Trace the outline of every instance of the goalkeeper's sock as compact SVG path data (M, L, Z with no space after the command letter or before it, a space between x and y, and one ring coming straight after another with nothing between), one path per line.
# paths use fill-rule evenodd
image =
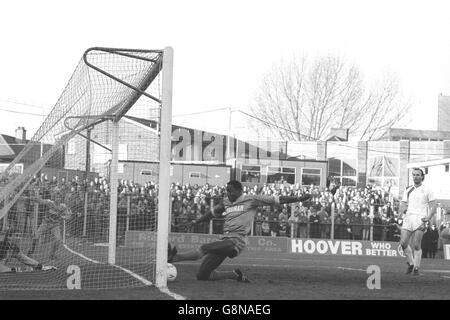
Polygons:
M413 252L410 246L408 245L406 249L404 249L404 252L407 259L407 261L410 265L414 265Z

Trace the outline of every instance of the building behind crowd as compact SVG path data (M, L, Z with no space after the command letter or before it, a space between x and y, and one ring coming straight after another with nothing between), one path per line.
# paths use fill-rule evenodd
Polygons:
M382 187L398 197L409 184L410 173L407 164L413 163L450 158L450 140L432 141L419 141L403 135L400 141L390 140L352 142L339 138L322 141L289 142L283 141L245 141L209 132L174 125L172 135L172 159L174 163L183 163L183 169L190 163L195 165L196 170L182 170L172 164L172 179L196 184L201 174L204 178L199 181L206 181L206 171L212 164L226 166L230 169L230 178L240 180L245 184L284 183L325 186L327 182L327 177L332 176L343 185L355 187L364 187L368 184ZM154 122L130 117L122 120L120 126L119 161L129 161L128 167L134 161L141 166L146 162L156 161L157 149L155 143L156 128ZM97 145L91 143L91 170L107 174L110 155ZM135 181L153 178L152 174L148 174L152 165L147 163L145 168L128 172L133 174L124 174L124 164L119 166L119 173L124 179L128 178ZM66 162L67 167L71 163L69 156L74 155L79 159L85 158L86 141L81 137L71 143L75 146L69 147ZM96 131L106 130L98 127L91 134L95 140L101 136Z
M407 165L408 169L411 169L417 167L422 168L426 176L424 183L432 187L433 192L435 196L444 208L445 207L450 208L450 158L443 158L445 159L432 160L417 162L412 162ZM410 178L410 184L412 184L412 178Z
M450 194L445 187L448 171L447 159L450 159L450 140L449 121L446 117L450 106L450 97L439 95L439 131L390 128L380 141L347 141L348 130L335 129L327 141L245 141L232 137L175 125L172 126L172 148L171 181L194 184L221 183L229 179L236 179L248 185L271 183L285 183L326 187L328 178L332 177L343 185L362 188L368 185L378 186L390 191L397 198L410 183L410 172L412 163L428 170L426 182L435 184L445 191L437 192L441 200L449 200ZM156 164L158 152L158 125L156 121L129 116L124 116L119 124L119 177L126 180L141 181L157 181L157 171ZM61 171L65 171L95 173L102 176L108 176L111 156L110 152L111 144L110 137L111 123L107 120L84 134L91 138L91 142L78 135L65 146L64 156L58 155L59 162L53 164L53 168L59 170L58 176L68 176ZM16 156L26 141L25 128L18 128L15 138L0 134L3 143L0 149L0 160L6 165ZM17 164L26 167L29 163ZM26 159L31 163L36 159Z
M438 131L450 131L450 96L445 96L441 94L440 94L438 98Z

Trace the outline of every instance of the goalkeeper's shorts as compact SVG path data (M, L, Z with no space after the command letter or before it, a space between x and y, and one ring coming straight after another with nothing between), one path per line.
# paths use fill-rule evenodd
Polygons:
M209 254L209 253L228 257L233 258L239 255L243 251L246 246L245 240L238 237L228 237L224 236L218 241L216 241L202 245L201 249L205 254Z

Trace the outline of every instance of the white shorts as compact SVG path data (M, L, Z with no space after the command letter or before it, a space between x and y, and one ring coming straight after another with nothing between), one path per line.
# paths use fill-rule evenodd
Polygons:
M424 227L425 225L422 219L425 216L417 215L406 215L403 220L403 222L402 229L407 230L413 232L419 229L425 228Z

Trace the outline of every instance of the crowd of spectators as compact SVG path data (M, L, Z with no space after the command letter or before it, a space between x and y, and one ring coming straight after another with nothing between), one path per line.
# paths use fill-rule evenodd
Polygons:
M332 232L335 239L398 241L399 230L395 224L401 224L401 216L398 211L398 201L386 190L368 185L364 188L341 186L332 182L325 188L285 184L270 184L256 185L252 187L244 186L244 194L252 194L286 196L293 196L308 193L313 197L306 203L298 203L286 205L259 208L254 221L253 236L280 236L304 238L331 238ZM88 181L75 176L71 181L59 180L55 177L49 180L46 174L32 180L27 193L38 193L44 199L60 200L66 203L75 215L70 223L67 232L75 236L85 235L95 241L106 239L108 227L110 188L108 181L101 177ZM176 183L171 183L171 232L192 232L221 234L224 220L217 218L210 223L191 226L185 222L197 219L206 214L224 196L226 187L206 184L202 186ZM158 185L150 181L142 185L122 179L118 186L118 238L123 239L126 230L155 230ZM29 201L16 203L9 216L22 230L30 232L33 208L34 204ZM42 219L44 208L39 207L38 219ZM332 231L332 209L334 213L334 228Z
M284 205L277 207L263 207L258 209L254 224L253 234L264 236L285 236L319 238L331 238L331 211L334 207L334 239L350 239L369 240L370 232L373 232L373 240L397 241L399 233L395 224L399 224L398 203L388 191L370 186L363 188L348 187L330 183L328 188L283 184L274 184L250 187L244 185L244 194L252 194L286 196L298 196L305 193L312 194L312 199L307 203ZM198 230L189 230L183 227L177 228L176 225L183 225L182 221L190 221L199 217L209 210L211 205L215 204L216 199L222 197L226 187L211 186L207 184L201 187L175 184L172 188L172 217L179 223L175 223L174 231L189 232L207 232L207 226L197 226ZM220 233L220 219L216 219L213 225L213 233Z
M8 215L9 222L18 232L27 233L33 233L32 229L39 225L45 214L45 207L30 200L28 196L37 196L43 199L48 199L65 203L73 213L72 217L66 224L66 233L76 236L85 236L89 239L95 241L106 240L108 231L110 199L110 185L106 179L98 177L91 180L81 179L77 176L67 181L63 178L59 180L55 177L49 179L47 175L43 174L39 177L34 177L24 193L24 197L13 206ZM118 213L117 220L119 241L124 241L125 230L154 230L156 217L156 200L157 186L150 182L142 186L134 183L133 181L121 180L118 185Z

